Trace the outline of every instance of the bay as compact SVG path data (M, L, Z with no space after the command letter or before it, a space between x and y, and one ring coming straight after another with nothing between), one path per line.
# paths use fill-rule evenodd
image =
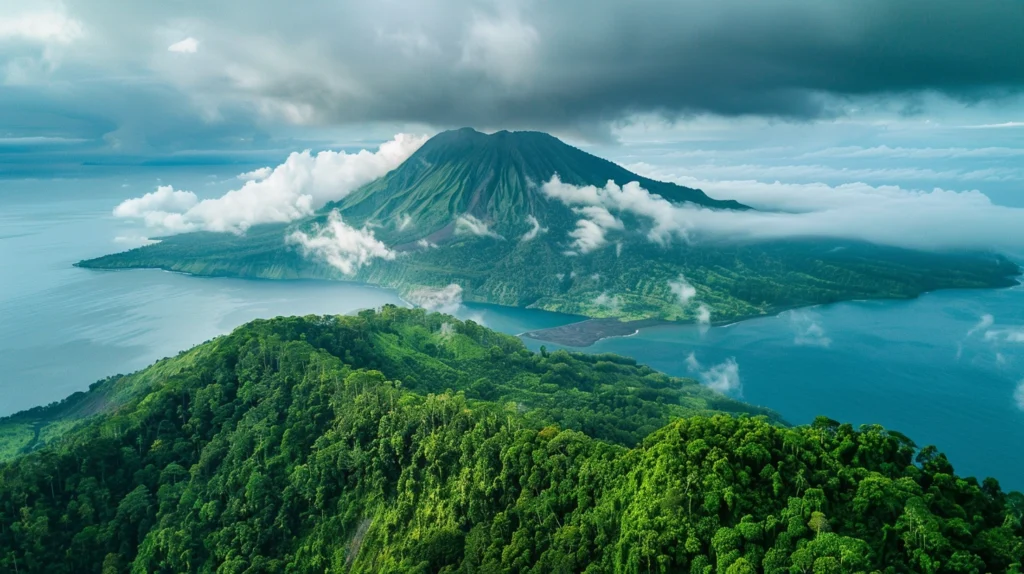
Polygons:
M997 477L1006 488L1024 489L1024 406L1015 395L1024 375L1024 344L1010 335L1024 332L1024 290L1018 289L936 292L911 301L851 302L815 308L703 330L692 326L666 326L643 329L636 336L603 340L582 351L622 353L670 374L702 378L711 384L736 385L726 391L749 402L773 408L792 424L806 424L819 414L854 424L880 424L905 433L920 445L937 444L961 474ZM121 186L146 188L145 174L127 182L78 180L4 182L0 194L0 416L58 400L107 375L130 372L216 336L254 318L288 315L347 313L388 303L404 304L394 292L358 284L317 282L278 282L199 278L153 270L109 272L73 268L75 261L132 246L139 232L109 215L113 205L131 193ZM511 334L565 324L580 318L538 311L468 303L457 314ZM192 188L212 183L225 180L196 172ZM558 346L526 339L529 348ZM991 326L980 322L991 314Z

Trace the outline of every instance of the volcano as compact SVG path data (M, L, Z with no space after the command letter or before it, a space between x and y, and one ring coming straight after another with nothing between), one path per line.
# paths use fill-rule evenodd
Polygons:
M650 240L651 221L629 213L598 213L611 223L587 249L579 248L583 233L594 230L581 211L543 192L555 175L561 183L601 188L612 182L621 186L632 182L675 205L690 204L708 210L745 210L750 208L732 200L713 199L700 190L648 179L540 132L499 132L488 134L465 128L437 134L395 169L298 222L252 226L245 235L204 232L176 235L149 246L78 263L82 268L158 268L200 275L272 279L320 279L362 281L403 291L450 288L454 284L465 299L514 306L529 307L606 319L726 322L762 316L797 307L854 299L907 298L937 289L1011 286L1020 270L1014 263L991 253L930 253L844 240L816 238L739 243L693 241L655 242ZM371 234L377 256L341 267L327 256L300 249L289 239L298 234L313 236L336 253L362 245L332 231L331 220L354 233Z

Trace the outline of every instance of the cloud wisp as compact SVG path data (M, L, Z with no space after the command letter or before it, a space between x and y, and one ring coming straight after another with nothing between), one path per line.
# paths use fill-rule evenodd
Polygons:
M201 230L224 232L244 233L250 226L263 223L286 223L309 215L329 202L340 199L358 187L383 175L403 162L426 141L426 137L398 134L393 140L383 143L375 153L365 150L351 154L345 152L323 151L314 155L308 151L290 153L285 162L272 169L263 168L239 175L246 184L217 198L199 200L195 193L164 186L141 197L126 200L114 209L114 216L141 220L148 227L159 233L177 233Z
M548 231L548 228L542 226L534 215L531 214L526 216L526 222L532 227L520 239L521 242L527 242L533 240L539 235Z
M352 275L361 268L377 258L388 260L395 259L396 254L384 244L375 238L373 231L366 227L358 229L346 224L337 210L332 210L325 225L318 227L310 234L300 231L295 231L286 237L286 243L299 246L305 256L321 259L346 275Z
M676 280L668 282L668 286L671 293L677 298L679 306L685 310L697 304L696 308L693 312L694 319L701 328L702 335L706 332L711 323L712 310L707 304L698 301L696 288L686 279L684 275L680 274Z
M1017 385L1015 389L1013 397L1015 402L1018 409L1024 411L1024 380L1021 380Z
M172 44L168 47L168 51L172 52L189 54L193 54L197 52L199 47L199 41L192 37L188 37Z
M830 347L832 343L832 339L828 337L817 316L807 311L788 311L790 324L794 330L794 344L798 346L806 346L826 348Z
M1024 345L1024 326L1018 325L998 326L993 314L985 313L973 327L969 329L961 341L957 343L956 359L960 360L963 355L966 342L976 336L977 341L984 343L986 352L991 353L994 358L995 364L1001 368L1008 368L1018 356L1020 345Z
M669 282L669 288L672 293L675 294L679 301L679 304L684 307L688 306L697 294L696 288L682 275L680 275L677 280Z
M542 191L549 197L572 207L599 206L618 214L630 214L649 224L647 239L664 246L677 239L689 243L707 240L749 241L794 238L829 238L859 240L908 248L938 250L954 249L1017 250L1024 248L1024 209L993 205L986 195L976 191L956 192L937 189L931 192L906 191L900 188L877 188L860 184L831 188L820 183L810 186L730 181L729 194L719 194L765 209L787 209L783 211L747 211L713 210L689 204L675 204L642 188L637 181L620 186L610 180L604 187L571 185L563 182L556 176L542 185Z
M984 340L994 342L1017 343L1017 344L1024 343L1024 327L1012 327L1014 328L993 329L987 330L984 335Z
M731 394L742 397L742 385L739 372L739 366L734 357L730 357L721 363L705 368L696 357L691 351L686 360L687 370L695 375L703 385L722 394Z
M618 313L621 309L623 303L621 297L617 295L609 296L607 292L602 292L593 301L594 305L602 309L604 309L612 313Z
M429 311L435 311L451 315L459 311L462 306L462 298L463 290L460 285L452 283L442 288L423 287L411 290L405 294L405 299L415 306L423 308Z
M490 237L496 239L504 239L501 235L491 229L488 223L470 214L463 214L456 219L454 233L457 235L472 235L480 237Z
M984 331L990 328L994 323L994 315L985 313L981 317L978 323L967 332L967 337L970 337L976 333Z

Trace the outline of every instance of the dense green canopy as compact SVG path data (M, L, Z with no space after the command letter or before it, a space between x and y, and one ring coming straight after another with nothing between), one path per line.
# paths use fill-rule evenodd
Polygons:
M1002 493L996 481L959 478L935 448L917 449L905 436L874 426L855 429L823 418L808 427L786 428L766 412L717 396L689 380L668 377L617 356L527 352L517 339L441 315L389 307L351 317L311 317L257 321L135 375L108 379L73 401L34 412L35 421L63 424L47 445L0 464L0 567L13 572L679 572L1019 572L1024 546L1024 496ZM26 422L16 417L0 422L0 433ZM103 404L87 416L83 404Z

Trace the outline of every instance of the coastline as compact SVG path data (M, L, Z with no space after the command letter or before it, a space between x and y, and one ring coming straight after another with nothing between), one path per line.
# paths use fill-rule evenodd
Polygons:
M624 321L614 318L585 318L579 321L563 325L520 333L515 336L577 348L584 348L606 339L635 336L643 329L660 326L699 325L692 321L677 321L653 318ZM1006 277L1014 284L998 286L963 287L948 289L926 290L909 297L889 297L849 299L835 301L789 305L761 313L731 317L702 326L707 327L729 327L748 320L778 316L786 312L801 309L809 309L841 303L864 303L875 301L912 300L936 291L983 289L1024 289L1024 274ZM87 260L72 263L72 267L101 271L157 270L197 278L220 278L265 281L302 281L351 283L394 292L402 303L408 306L416 306L401 296L401 290L393 286L386 286L381 284L331 278L298 277L294 278L274 278L239 275L198 274L157 265L149 267L110 267L83 265ZM500 304L481 301L473 302L506 307Z
M566 346L579 347L587 347L601 340L616 337L626 337L638 334L641 329L661 325L681 324L679 322L657 319L645 319L630 321L621 321L615 318L586 319L585 320L556 327L525 332L519 336Z

